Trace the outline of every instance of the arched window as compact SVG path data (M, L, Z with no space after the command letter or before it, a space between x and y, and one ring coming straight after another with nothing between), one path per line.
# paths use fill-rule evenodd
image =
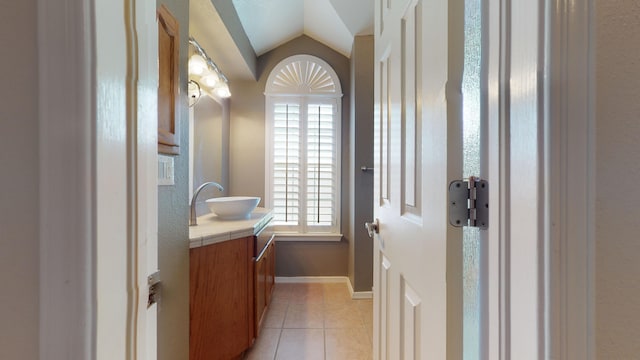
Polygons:
M274 229L280 238L290 236L296 239L340 240L340 157L341 101L342 93L339 80L334 70L324 60L308 55L296 55L283 60L273 69L268 78L265 89L267 126L266 137L266 206L274 210Z

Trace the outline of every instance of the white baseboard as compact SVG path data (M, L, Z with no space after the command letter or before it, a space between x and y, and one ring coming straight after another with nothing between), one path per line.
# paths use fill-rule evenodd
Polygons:
M373 299L373 291L366 291L354 292L353 288L350 281L348 277L340 276L313 276L307 277L303 276L301 277L276 277L275 280L276 283L346 283L348 287L352 299L356 300L359 299Z
M355 300L362 299L372 299L373 297L373 292L371 291L365 291L355 292L352 286L350 281L347 281L348 286L351 296L351 298Z
M352 299L356 300L365 299L373 299L373 292L371 291L361 291L359 292L353 292L352 295Z
M350 283L348 278L343 276L302 276L298 277L276 277L275 280L276 283L342 283L347 282L345 283Z

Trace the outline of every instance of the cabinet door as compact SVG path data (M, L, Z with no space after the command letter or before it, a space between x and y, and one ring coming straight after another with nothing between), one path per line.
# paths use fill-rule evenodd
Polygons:
M179 102L179 39L178 22L172 15L165 6L161 6L158 10L158 35L159 39L158 44L159 48L158 63L159 70L158 87L158 152L173 155L180 155L179 136L176 132L177 131L176 120L176 108Z
M267 307L269 305L275 281L275 256L273 235L265 247L258 255L255 262L255 309L256 335L259 331L261 322Z
M252 270L253 248L253 236L192 249L190 255L190 360L204 359L211 360L236 358L249 347L253 338L253 274Z
M267 306L270 302L272 293L275 283L275 241L271 241L267 253L267 262L265 272L265 299Z
M256 260L255 269L255 323L256 335L259 332L260 326L266 305L265 290L266 292L266 269L267 267L266 254L262 254L264 255L260 257Z

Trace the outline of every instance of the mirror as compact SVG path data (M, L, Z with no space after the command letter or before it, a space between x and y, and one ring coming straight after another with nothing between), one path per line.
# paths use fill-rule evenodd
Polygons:
M227 195L228 180L229 124L229 100L216 98L203 92L202 96L198 102L190 108L189 117L189 132L190 166L189 171L190 177L189 182L190 186L189 199L191 199L194 190L203 183L209 181L216 181L225 188L224 193L213 187L203 190L199 196L196 206L196 215L200 216L210 212L204 201L209 198Z

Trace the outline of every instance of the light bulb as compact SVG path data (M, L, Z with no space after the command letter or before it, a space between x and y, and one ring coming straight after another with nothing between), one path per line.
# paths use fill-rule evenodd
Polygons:
M219 82L221 83L214 89L215 94L220 97L223 98L227 98L231 96L230 90L227 83L223 82Z
M189 74L202 75L208 70L208 66L206 62L203 57L198 54L195 54L190 57L188 64L189 70Z
M220 80L218 74L215 73L210 71L203 75L201 79L201 83L206 86L210 88L212 88L216 87Z

